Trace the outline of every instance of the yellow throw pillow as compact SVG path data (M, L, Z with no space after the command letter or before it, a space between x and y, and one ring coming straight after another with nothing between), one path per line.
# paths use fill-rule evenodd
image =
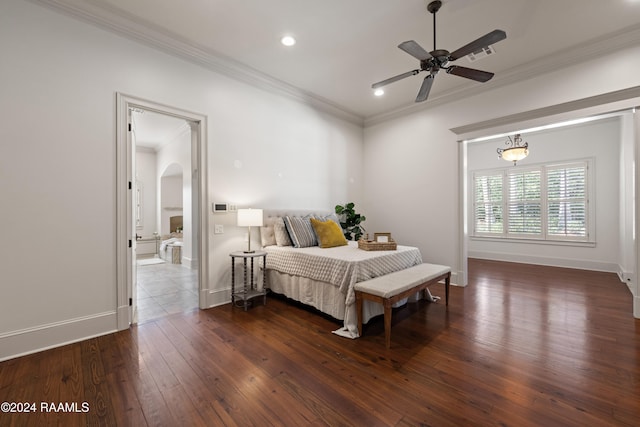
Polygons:
M312 218L310 220L313 227L318 238L318 243L321 248L328 248L346 245L348 244L340 226L333 220L322 221Z

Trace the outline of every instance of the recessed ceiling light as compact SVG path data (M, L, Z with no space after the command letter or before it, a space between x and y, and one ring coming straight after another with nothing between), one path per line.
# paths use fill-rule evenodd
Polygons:
M281 43L286 46L291 46L295 45L296 41L294 37L290 36L285 36L281 38Z
M380 97L378 96L382 96L384 94L384 90L380 88L374 91L374 95Z

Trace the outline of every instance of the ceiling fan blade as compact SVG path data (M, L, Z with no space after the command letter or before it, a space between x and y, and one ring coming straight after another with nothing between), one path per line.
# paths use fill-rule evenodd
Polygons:
M423 48L417 43L413 40L409 41L405 41L398 45L398 49L399 48L409 54L421 61L431 58L431 55Z
M421 70L417 69L389 78L379 82L372 85L372 89L376 89L387 85L394 82L405 78L419 73L420 71Z
M494 75L494 73L484 71L465 67L452 65L447 69L447 73L474 80L480 82L485 82L491 79Z
M426 100L427 99L433 83L434 82L435 74L431 74L427 76L426 76L420 88L417 96L415 100L415 102L422 102Z
M502 40L506 39L506 33L502 30L497 29L464 46L453 52L449 56L449 60L452 61L465 56L469 54L477 51L483 48L496 43Z

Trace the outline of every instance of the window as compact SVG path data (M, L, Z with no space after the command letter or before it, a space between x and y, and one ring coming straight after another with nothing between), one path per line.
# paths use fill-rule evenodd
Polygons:
M507 181L508 185L506 202L507 206L507 234L512 235L540 236L542 232L542 219L541 170L514 171L507 171Z
M531 239L547 241L567 241L590 242L593 233L590 233L589 182L590 161L577 161L569 163L540 165L533 167L480 171L473 174L474 201L473 206L473 236L507 239Z
M548 223L548 234L552 236L571 237L585 237L587 233L586 167L575 166L560 168L549 168L547 176L547 195L548 205L547 209Z
M486 234L503 233L502 186L503 178L501 174L499 175L494 175L476 176L474 185L475 191L475 233Z

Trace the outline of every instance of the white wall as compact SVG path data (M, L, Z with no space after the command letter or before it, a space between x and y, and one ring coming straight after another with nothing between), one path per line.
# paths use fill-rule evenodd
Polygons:
M192 210L192 194L191 133L190 128L185 122L184 129L171 141L160 149L157 154L158 181L160 186L161 196L161 201L158 207L161 224L161 235L169 234L169 217L177 215L183 215L183 245L182 252L183 264L190 267L197 264L197 257L194 253L192 245L193 237ZM178 176L166 176L174 169L181 169ZM181 207L179 211L170 208ZM173 184L169 184L171 179L175 180Z
M580 268L613 272L618 272L620 263L620 214L622 205L620 199L620 178L621 120L619 116L592 122L524 135L524 140L529 143L529 156L517 164L516 168L535 164L586 159L593 159L592 177L593 197L590 201L595 207L593 219L595 226L595 247L584 247L550 244L478 240L471 238L468 245L468 253L469 257L548 265ZM469 188L473 188L472 183L472 172L480 170L513 167L497 156L496 149L505 147L504 142L506 138L468 144ZM468 203L469 213L469 230L473 229L472 206L472 191L470 190Z
M237 115L221 118L215 114L210 116L209 131L216 133L216 140L223 142L210 148L209 156L210 199L208 206L211 213L211 202L224 202L234 204L239 208L294 209L331 211L335 205L350 201L360 204L363 185L362 172L363 149L361 128L281 98L260 96L241 101L235 97L224 99L225 111L237 111ZM229 301L230 275L229 252L246 249L245 228L236 227L236 213L231 212L223 214L210 214L208 228L213 232L215 223L224 226L225 234L210 234L211 251L209 262L209 275L213 287L210 298L216 305ZM259 242L258 230L253 228L252 247Z
M171 232L170 227L170 217L183 215L182 206L183 208L183 175L182 173L178 175L161 176L159 180L160 184L160 202L159 206L161 222L161 235L163 236L167 235Z
M116 330L116 150L116 92L127 94L206 115L209 175L207 205L219 200L266 208L330 209L334 204L350 200L360 201L362 186L362 128L335 118L311 107L247 85L23 0L0 1L0 50L3 54L0 72L0 176L1 224L9 224L2 236L13 244L0 246L0 268L3 274L0 304L0 359ZM209 236L209 285L221 302L228 301L228 253L245 245L229 214L224 235ZM217 218L210 214L210 229Z
M457 216L458 190L457 145L453 136L442 124L448 119L439 111L431 110L426 114L414 115L365 129L365 201L360 210L368 217L365 226L368 232L390 232L398 244L420 247L424 262L456 266L458 229Z
M143 207L143 227L137 231L137 234L147 238L153 237L154 232L160 233L160 228L158 225L156 212L157 200L156 187L157 189L156 178L157 174L156 169L156 154L153 150L138 149L136 153L136 175L138 183L142 185Z
M632 171L635 169L636 159L635 139L633 114L628 113L621 116L621 144L620 155L619 194L621 205L619 223L620 221L619 238L620 246L619 250L620 258L619 262L620 268L618 272L621 279L631 287L635 283L636 269L636 259L634 258L635 238L636 233L634 224L635 204L636 199L633 173L623 173L626 171Z

